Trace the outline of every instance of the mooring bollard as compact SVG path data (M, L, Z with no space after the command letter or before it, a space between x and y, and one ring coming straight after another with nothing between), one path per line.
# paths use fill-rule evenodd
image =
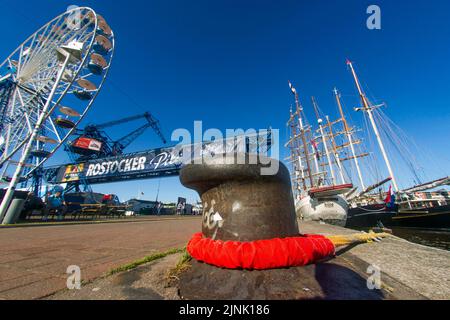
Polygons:
M6 225L7 224L13 224L17 222L20 216L20 214L24 207L28 194L28 192L22 191L18 191L16 190L13 195L13 199L7 210L4 215L0 215L0 224ZM3 197L6 190L0 188L0 202Z
M18 220L21 213L24 207L25 203L26 200L18 198L14 198L11 202L11 203L8 209L2 222L2 224L15 224Z
M220 155L208 160L206 163L186 165L181 171L180 176L181 183L186 187L196 190L200 195L203 205L202 231L204 236L216 240L250 241L297 236L299 232L292 193L289 170L278 160L270 159L278 162L278 171L273 175L261 175L261 169L266 167L269 159L265 158L240 154L235 154L235 158L245 159L245 164L226 164ZM257 161L250 162L252 158Z
M278 246L282 239L294 239L299 236L299 232L291 186L289 172L283 163L274 160L280 169L273 175L262 175L261 171L268 159L259 157L257 162L249 162L250 155L245 155L245 164L228 164L223 162L220 156L201 164L188 164L181 170L180 179L183 185L197 191L201 197L203 205L202 234L195 234L188 245L188 251L194 259L190 268L180 276L179 289L180 295L186 299L252 299L295 298L302 293L297 283L303 272L301 268L279 268L266 270L264 266L258 271L249 271L276 261L270 256L285 252L287 247L295 249L295 245L284 245L285 250L279 250ZM193 245L194 239L211 242L209 244L199 243ZM256 243L263 241L267 244L265 248ZM197 256L191 249L195 248L196 253L203 252ZM296 260L282 258L283 262ZM234 156L242 158L242 153ZM261 254L261 249L269 254ZM245 261L251 262L249 267Z
M345 288L352 281L351 294L358 296L362 291L364 297L374 297L373 293L368 291L358 274L354 273L349 274L343 266L330 264L316 267L316 263L334 255L337 246L366 242L386 235L371 234L328 237L320 235L301 235L299 232L292 193L289 172L283 164L274 159L279 168L275 174L266 176L261 173L268 159L259 157L255 163L248 161L250 156L245 154L245 164L225 163L220 155L202 163L187 164L181 171L180 178L183 185L196 191L200 194L203 204L202 233L194 234L187 246L187 250L193 259L190 267L179 276L179 294L184 299L282 299L327 298L330 288ZM341 295L345 297L349 292L344 290Z

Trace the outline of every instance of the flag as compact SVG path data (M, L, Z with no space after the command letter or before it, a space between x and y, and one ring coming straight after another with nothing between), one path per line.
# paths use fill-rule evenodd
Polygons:
M390 204L392 201L392 186L390 186L385 200L383 201L387 204Z
M316 142L313 138L311 141L311 145L312 145L315 151L316 158L319 160L320 160L320 157L317 143Z

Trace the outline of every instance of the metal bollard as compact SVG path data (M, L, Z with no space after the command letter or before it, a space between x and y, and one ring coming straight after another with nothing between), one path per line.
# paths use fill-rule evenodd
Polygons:
M297 236L299 232L292 192L289 172L285 165L279 162L279 170L275 175L267 176L261 175L261 168L267 166L267 157L263 162L261 156L257 157L255 164L251 164L249 155L238 154L234 156L245 158L245 164L231 164L223 163L223 159L220 155L202 164L188 164L180 171L180 180L183 185L197 191L202 199L203 209L202 231L205 236L213 239L224 240L249 241Z
M11 203L3 220L2 224L6 225L9 224L14 224L18 221L20 214L21 213L23 209L25 204L25 200L23 199L18 198L14 198Z

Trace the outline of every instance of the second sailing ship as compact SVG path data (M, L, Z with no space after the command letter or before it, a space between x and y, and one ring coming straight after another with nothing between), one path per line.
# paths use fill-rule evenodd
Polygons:
M289 83L290 88L295 99L295 110L291 109L288 124L290 131L290 139L286 145L291 150L289 159L293 170L293 187L299 216L307 220L317 220L349 227L402 226L429 228L450 228L450 199L448 191L425 192L446 185L450 185L450 178L446 177L427 183L422 183L406 189L400 189L396 177L394 168L391 164L390 157L386 148L377 121L380 117L378 113L382 105L373 105L365 95L352 62L346 61L350 70L363 106L354 110L363 112L379 147L371 152L363 152L364 146L363 139L357 137L357 129L349 124L345 115L338 89L333 90L340 118L331 122L328 116L323 117L316 99L312 97L312 104L317 120L317 129L314 130L307 120L296 89ZM366 168L379 166L374 157L375 152L380 154L384 165L387 170L387 177L380 177L369 186L365 186L368 174L362 167L360 161L366 162ZM389 184L389 191L381 191ZM350 167L356 174L349 174Z

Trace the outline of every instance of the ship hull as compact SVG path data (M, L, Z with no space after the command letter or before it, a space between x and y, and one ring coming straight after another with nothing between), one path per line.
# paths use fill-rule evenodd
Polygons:
M400 211L397 215L392 218L391 226L402 227L420 228L441 229L446 229L450 228L450 205L446 205L444 206L416 211Z
M313 198L308 196L299 201L296 206L296 210L297 214L302 220L307 221L321 221L329 224L341 226L345 226L347 221L348 204L342 196L337 196L326 198Z
M349 210L346 227L353 228L368 228L378 226L380 222L384 227L399 227L418 228L435 229L450 228L450 205L436 207L411 211L407 210L402 211L397 208L388 209L383 205L371 205L354 208L350 208Z
M348 214L346 227L351 228L361 228L376 227L381 223L385 226L390 226L392 223L392 217L397 214L397 210L388 210L385 205L367 205L348 209Z

